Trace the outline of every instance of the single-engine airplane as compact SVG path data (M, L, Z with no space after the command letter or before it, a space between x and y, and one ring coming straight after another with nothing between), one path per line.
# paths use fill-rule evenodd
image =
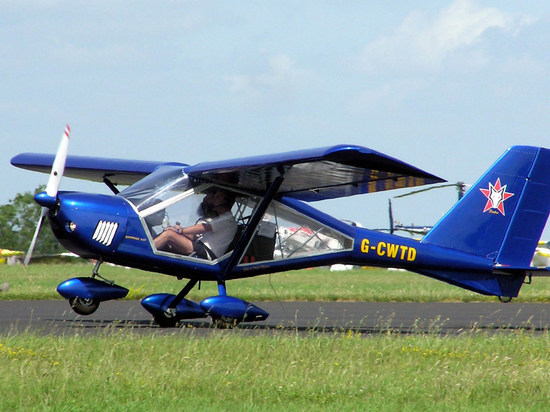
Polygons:
M46 216L55 235L66 249L83 257L98 260L90 277L71 278L59 285L57 290L78 314L92 314L102 301L125 297L129 290L99 276L99 268L103 261L189 279L178 295L159 293L143 298L142 305L160 326L174 326L182 319L211 317L215 325L224 326L267 319L268 313L257 306L227 294L226 284L230 280L295 269L336 264L401 268L444 281L478 293L497 296L506 301L517 296L523 283L534 275L549 274L550 268L531 267L530 262L550 212L550 149L515 145L507 150L421 241L379 232L348 224L313 208L309 202L443 182L440 178L394 158L365 147L344 145L191 165L174 163L68 156L69 130L67 126L56 155L25 153L11 159L12 166L50 174L46 190L34 198L43 208L36 234ZM167 231L176 232L198 224L215 233L214 220L197 222L207 196L221 191L229 198L231 240L222 250L196 249L187 255L175 247L161 247L156 239ZM58 191L63 174L69 177L103 182L113 191L113 195ZM185 297L200 281L216 281L219 293L196 304ZM280 236L284 228L300 228L298 236ZM197 238L188 234L187 238L196 246ZM26 259L32 254L34 239ZM117 186L128 186L120 192Z

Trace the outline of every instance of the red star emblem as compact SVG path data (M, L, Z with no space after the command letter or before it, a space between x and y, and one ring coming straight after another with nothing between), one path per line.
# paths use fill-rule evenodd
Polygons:
M484 196L488 199L483 212L485 212L491 209L496 209L504 216L505 214L503 202L515 194L506 192L507 185L501 186L500 178L497 178L496 182L494 185L489 182L489 189L480 189Z

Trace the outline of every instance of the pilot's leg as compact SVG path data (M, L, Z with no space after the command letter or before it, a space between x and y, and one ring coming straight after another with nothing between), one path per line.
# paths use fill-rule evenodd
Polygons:
M174 253L190 255L194 251L193 246L193 242L189 239L182 235L172 230L166 230L153 240L156 250L169 251Z

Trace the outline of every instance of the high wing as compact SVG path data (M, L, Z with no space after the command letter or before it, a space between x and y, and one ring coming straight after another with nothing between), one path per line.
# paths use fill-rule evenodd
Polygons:
M104 182L107 178L113 185L130 185L151 173L160 166L175 165L186 166L186 164L154 161L132 160L68 155L66 162L64 176L97 182ZM51 170L55 155L51 154L28 153L24 153L16 156L11 159L11 165L24 169L49 174Z
M306 201L315 201L435 183L446 181L401 161L368 148L351 145L339 145L329 147L236 159L223 161L204 162L191 166L181 163L103 158L80 156L68 156L65 167L65 176L99 182L108 181L115 185L130 185L162 166L171 165L182 166L187 174L200 181L207 181L231 186L236 189L263 195L277 176L283 175L284 180L276 196L285 196ZM11 158L12 165L28 170L49 173L54 159L54 155L31 153L24 153Z
M315 201L422 185L443 182L444 180L401 161L365 147L350 145L340 145L329 147L237 159L218 162L205 162L185 168L186 173L198 179L228 184L240 189L263 194L277 176L283 174L284 180L278 191L278 196L284 196L306 201Z

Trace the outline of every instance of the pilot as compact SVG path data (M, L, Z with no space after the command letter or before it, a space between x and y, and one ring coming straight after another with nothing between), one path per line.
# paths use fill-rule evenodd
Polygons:
M226 252L237 231L237 224L231 212L235 199L234 194L219 188L215 187L208 190L200 207L203 217L192 226L182 227L178 224L166 228L159 236L154 239L154 244L157 250L189 255L195 252L197 257L208 259L215 259Z

